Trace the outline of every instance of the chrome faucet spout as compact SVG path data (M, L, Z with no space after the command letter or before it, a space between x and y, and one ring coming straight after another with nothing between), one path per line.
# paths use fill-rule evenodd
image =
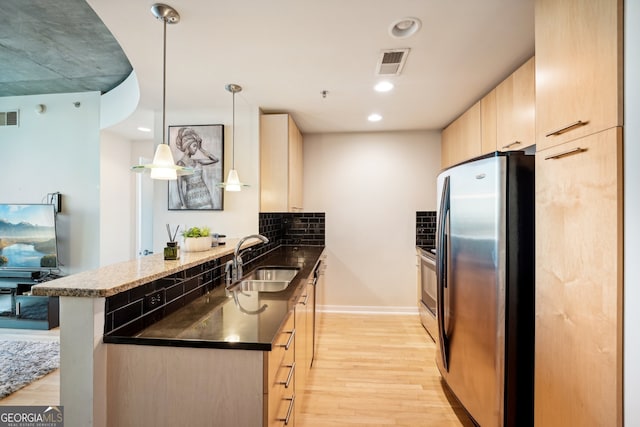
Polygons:
M246 241L250 239L256 239L260 240L264 243L268 243L269 239L266 237L262 235L258 234L252 234L241 238L236 247L234 251L234 256L237 257L240 251L242 244Z
M257 239L264 243L268 243L269 239L263 235L257 234L253 234L244 237L240 239L235 248L234 253L233 259L227 263L226 268L226 274L227 282L230 283L239 279L242 277L242 267L243 263L242 259L242 255L247 252L251 250L251 248L246 249L241 252L242 245L248 240L253 239Z

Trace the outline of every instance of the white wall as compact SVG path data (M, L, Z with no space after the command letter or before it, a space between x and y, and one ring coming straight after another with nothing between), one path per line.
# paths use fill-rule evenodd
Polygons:
M100 177L99 148L100 96L98 92L57 95L39 95L19 97L0 97L0 111L20 109L20 127L0 127L0 168L3 178L0 203L42 203L48 193L59 191L63 196L62 203L63 211L57 217L59 256L63 272L67 274L97 267L99 262L100 237L99 233L100 217L99 183ZM43 103L48 108L44 114L35 113L35 106ZM74 106L74 102L81 102L79 107Z
M625 299L624 334L624 389L625 426L640 426L640 343L640 335L637 328L640 322L640 266L637 262L640 258L640 224L637 220L640 216L640 169L637 164L640 159L640 123L638 119L640 115L640 50L640 2L633 0L627 0L624 5L625 11L625 121L624 134L625 148L625 226L624 295Z
M129 168L135 163L130 163L132 145L130 141L108 131L101 131L100 136L100 258L100 265L103 266L135 258L135 231L133 195L135 191L133 179L134 175Z
M240 94L236 96L236 111L235 166L242 181L251 185L240 192L225 192L223 196L224 209L220 211L207 210L199 211L168 211L168 183L163 181L154 182L153 243L154 252L161 252L167 241L166 224L183 225L187 227L207 225L213 232L226 235L230 238L242 236L258 232L259 193L259 108L246 104ZM232 163L232 120L231 99L229 99L229 108L203 111L181 111L167 112L167 126L180 125L193 125L224 124L225 141L224 160L225 180ZM161 142L161 118L157 117L155 135L159 136L156 142ZM148 157L152 157L156 146L149 146Z
M436 179L440 163L440 132L416 131L410 132L323 134L304 135L304 209L309 212L318 211L326 212L326 242L328 267L325 288L319 290L318 303L325 309L365 311L415 311L417 306L415 231L415 211L436 210Z

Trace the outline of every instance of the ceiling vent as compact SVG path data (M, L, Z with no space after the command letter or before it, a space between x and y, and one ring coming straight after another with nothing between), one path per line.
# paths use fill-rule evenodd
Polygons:
M410 48L404 49L395 49L382 51L378 60L376 71L376 75L399 75L404 67Z
M18 120L19 112L20 111L16 110L14 111L0 112L0 127L11 126L18 126Z

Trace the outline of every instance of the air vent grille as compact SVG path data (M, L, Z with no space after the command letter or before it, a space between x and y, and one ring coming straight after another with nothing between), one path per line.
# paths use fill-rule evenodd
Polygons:
M405 49L400 49L386 50L382 51L379 57L376 69L376 75L399 75L404 67L410 48Z
M11 126L18 126L19 122L18 124L19 111L17 110L14 111L0 112L0 127Z

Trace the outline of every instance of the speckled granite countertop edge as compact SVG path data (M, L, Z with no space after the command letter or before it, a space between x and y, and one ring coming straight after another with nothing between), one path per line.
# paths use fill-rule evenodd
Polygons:
M162 277L179 272L192 267L224 256L233 253L239 239L227 239L226 245L199 252L181 252L180 259L176 260L164 260L163 254L155 254L140 258L110 265L60 278L33 286L32 291L33 295L46 296L81 297L99 298L112 296ZM259 243L259 241L248 241L242 248L249 247Z

